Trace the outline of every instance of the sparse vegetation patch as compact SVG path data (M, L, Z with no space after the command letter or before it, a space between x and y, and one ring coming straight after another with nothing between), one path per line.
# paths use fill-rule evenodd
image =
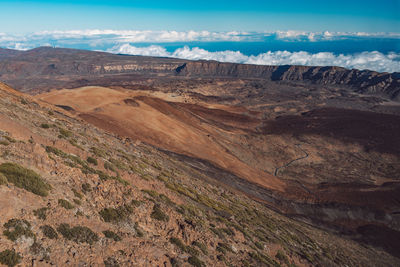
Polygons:
M110 230L107 230L103 231L103 233L104 234L106 238L112 239L117 242L122 240L122 239L119 235L114 232Z
M42 207L44 208L40 208L33 211L33 214L38 218L42 220L45 220L47 217L47 213L46 215L48 208L46 207Z
M98 163L97 159L89 156L87 159L87 162L96 166L98 165Z
M51 239L55 239L58 238L58 234L57 233L53 227L49 225L44 225L40 227L40 228L45 236Z
M74 207L74 205L68 201L64 199L59 199L58 202L58 204L62 207L66 209L73 209Z
M9 267L12 267L16 265L20 262L22 258L18 252L17 254L15 250L13 250L8 249L1 252L0 253L0 263Z
M4 229L3 233L9 240L15 241L21 237L31 238L35 238L35 236L31 229L31 225L28 221L21 219L10 219L9 221L4 224L5 231Z
M62 234L63 237L69 240L73 241L77 243L84 243L93 244L93 243L98 241L99 239L97 234L93 232L90 228L83 226L76 226L71 228L68 224L64 223L59 225L57 229L58 232Z
M99 212L100 216L102 217L105 222L117 223L128 219L131 214L133 213L133 209L132 205L125 205L115 208L105 208Z
M31 170L23 167L18 164L14 163L4 163L0 165L0 173L4 174L9 182L20 188L22 188L28 191L41 196L47 196L48 192L52 187L44 181L38 174Z
M169 221L169 216L162 211L160 206L159 204L155 204L153 207L153 210L151 214L151 218L161 221L165 221L165 222Z

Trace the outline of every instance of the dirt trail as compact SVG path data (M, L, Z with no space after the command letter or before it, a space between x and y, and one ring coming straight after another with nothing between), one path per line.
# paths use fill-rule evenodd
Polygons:
M280 169L287 167L293 163L295 162L309 157L309 155L306 151L301 148L301 144L297 144L294 146L297 146L304 154L304 156L300 157L290 161L282 166L275 169L274 174L274 176L278 176L278 173Z

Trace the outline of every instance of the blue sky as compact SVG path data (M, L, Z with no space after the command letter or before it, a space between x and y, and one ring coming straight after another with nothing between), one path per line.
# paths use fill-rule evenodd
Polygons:
M333 1L311 0L297 1L293 0L279 1L229 0L177 1L171 0L167 1L105 0L70 1L46 0L40 1L0 1L0 32L13 33L24 33L48 30L97 29L132 30L174 30L181 31L194 30L227 31L237 30L242 31L271 31L280 30L331 31L388 32L400 32L400 0L367 0L361 1L341 0Z

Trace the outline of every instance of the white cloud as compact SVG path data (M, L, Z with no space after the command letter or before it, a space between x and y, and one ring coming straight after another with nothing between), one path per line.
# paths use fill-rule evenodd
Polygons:
M248 64L269 65L296 65L319 66L339 66L347 68L366 69L382 72L400 72L400 53L395 53L383 54L379 52L366 52L355 54L345 55L343 54L337 55L327 52L314 53L314 54L302 51L298 52L278 51L271 52L271 51L257 55L247 56L238 51L224 51L212 52L199 48L190 48L186 46L178 49L173 52L169 52L164 48L160 46L154 45L147 47L137 47L127 44L116 46L108 50L108 52L138 55L171 57L194 60L214 60L224 62L244 63Z
M371 39L375 40L387 38L395 39L400 42L400 33L376 33L354 32L330 32L284 31L262 32L242 32L238 31L224 32L198 31L151 31L121 30L95 30L45 31L28 34L15 35L0 32L0 47L22 50L26 50L40 46L48 45L60 47L68 47L90 49L105 50L117 53L133 54L151 56L168 56L195 60L200 59L214 60L226 62L232 62L256 64L271 64L275 65L288 64L315 65L335 65L350 68L367 69L392 72L400 70L400 59L398 53L383 54L378 52L366 52L348 55L340 55L324 52L317 53L277 51L264 53L252 56L245 55L239 51L224 51L212 52L199 48L182 47L170 53L163 47L156 44L165 43L211 42L262 42L266 43L291 42L305 43L310 42L344 40L359 41ZM146 47L142 47L144 43L153 45Z
M96 29L92 30L47 31L43 31L24 35L17 35L0 33L0 47L13 47L15 42L24 42L36 45L46 43L56 42L60 44L106 44L137 43L156 43L179 42L198 42L231 41L236 42L243 41L263 41L267 40L300 41L311 41L334 40L354 38L393 38L400 39L400 33L375 33L353 32L329 32L285 31L263 32L242 32L238 31L224 32L196 31L157 31L119 30L103 30Z

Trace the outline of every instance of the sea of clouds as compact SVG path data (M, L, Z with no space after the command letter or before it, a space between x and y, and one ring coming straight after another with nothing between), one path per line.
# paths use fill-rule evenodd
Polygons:
M26 50L41 46L71 47L105 51L113 53L136 55L170 57L195 60L214 60L224 62L273 65L283 65L287 64L321 66L341 66L347 68L368 69L383 72L400 72L400 52L383 53L376 51L363 52L348 54L325 52L312 53L304 51L291 52L287 51L267 51L254 55L247 55L239 51L232 51L228 49L221 51L210 51L197 47L182 46L174 51L169 51L160 44L165 43L216 42L269 42L273 41L286 42L311 43L347 40L355 41L359 40L388 39L400 40L400 33L375 33L353 32L313 32L291 31L257 32L240 32L236 31L228 32L193 31L160 31L108 30L77 30L73 31L45 31L34 33L17 35L13 34L0 33L0 47L21 50Z
M113 47L107 52L123 54L163 57L169 57L193 60L213 60L223 62L227 62L266 65L296 65L319 66L339 66L351 69L367 69L382 72L400 72L400 53L388 53L386 55L376 51L372 52L365 52L348 55L341 54L337 55L329 52L310 53L302 51L298 52L280 51L270 51L256 55L247 56L238 51L223 51L211 52L197 47L191 48L187 46L177 49L173 52L168 52L163 46L153 45L146 47L138 47L128 44L124 44Z

